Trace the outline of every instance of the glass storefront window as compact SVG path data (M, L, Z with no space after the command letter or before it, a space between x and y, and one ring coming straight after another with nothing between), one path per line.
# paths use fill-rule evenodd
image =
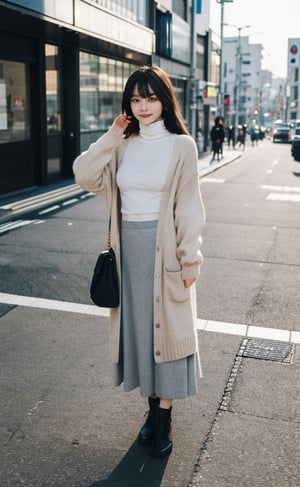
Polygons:
M61 132L61 124L60 101L60 79L58 47L53 45L45 45L46 69L46 94L47 116L47 134Z
M99 136L108 130L114 119L121 110L121 104L123 89L126 81L129 75L136 67L128 63L81 52L80 55L80 118L81 140L81 150L85 150L91 142L95 141Z
M28 140L30 136L29 111L28 66L24 63L8 61L0 59L0 143L5 143Z

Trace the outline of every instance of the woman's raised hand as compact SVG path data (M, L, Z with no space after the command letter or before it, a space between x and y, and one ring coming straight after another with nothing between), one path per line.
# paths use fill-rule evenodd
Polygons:
M116 117L113 123L113 126L117 127L123 130L125 130L127 127L131 122L131 116L126 116L128 115L121 114Z

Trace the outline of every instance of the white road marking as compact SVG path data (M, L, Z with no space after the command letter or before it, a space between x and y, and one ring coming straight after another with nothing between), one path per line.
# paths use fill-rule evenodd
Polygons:
M45 221L45 220L37 220L32 223L36 225L46 222Z
M80 199L84 199L88 197L95 196L96 196L96 194L91 192L87 193L86 193L80 196Z
M293 192L297 193L299 192L300 194L300 186L289 186L271 185L261 185L260 188L263 189L270 191L279 192L284 192L293 193Z
M41 210L40 212L37 213L40 215L46 214L60 208L60 205L56 204L58 205L55 205L51 207L47 208L45 210Z
M69 205L79 201L78 198L75 198L68 200L62 203L63 208L64 206L68 206Z
M35 308L57 310L61 311L78 313L95 315L104 316L109 316L109 311L105 308L99 308L93 305L88 305L76 303L55 300L16 295L12 294L0 293L0 302L2 303Z
M281 329L260 327L256 326L233 323L221 322L210 320L197 319L197 329L203 331L227 334L244 337L253 337L271 339L286 342L295 343L300 344L300 332ZM4 293L0 293L0 303L43 309L48 309L60 311L107 317L109 316L109 310L105 308L100 308L96 306L48 299L30 297Z
M267 200L275 201L294 202L300 202L300 186L291 186L269 185L261 185L260 187L261 189L269 191L269 193L266 197Z
M268 200L275 201L294 202L300 202L300 194L298 195L299 194L280 193L272 193L272 192L268 194L266 198Z
M222 178L205 177L203 178L202 179L203 182L216 183L223 183L227 180Z
M0 234L2 234L9 231L25 226L32 224L36 224L44 222L41 220L17 220L15 221L9 222L3 223L5 224L0 225Z

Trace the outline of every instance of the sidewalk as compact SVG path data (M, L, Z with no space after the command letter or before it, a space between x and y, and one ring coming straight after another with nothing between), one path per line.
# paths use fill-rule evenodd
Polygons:
M256 359L246 354L249 344L242 343L224 392L224 396L209 433L202 447L190 487L300 487L300 412L299 408L300 388L300 346L292 345L290 361L285 362L280 359L272 361L261 358ZM265 343L265 350L275 345L270 341Z
M84 192L78 185L74 183L74 179L71 179L52 184L37 187L27 188L4 195L0 195L0 223L5 222L13 218L19 217L31 211L41 209L47 205L54 204L68 198L72 198L76 197Z
M18 306L1 316L1 331L0 354L2 382L1 408L0 477L0 487L49 487L78 487L119 486L134 487L186 487L192 477L201 446L213 423L240 341L239 337L201 332L200 337L204 377L201 381L200 395L174 403L173 414L174 436L174 450L169 458L159 460L150 458L148 447L140 447L136 441L137 434L145 419L144 415L147 410L147 401L141 398L138 391L124 393L122 389L113 387L113 369L108 359L108 328L107 318L96 316Z
M240 150L236 149L235 150L229 149L224 145L223 154L223 158L219 161L212 161L212 153L207 153L203 156L199 158L199 168L200 178L204 177L209 174L217 170L221 167L228 164L241 157L244 153Z
M289 354L284 350L284 360L273 361L249 357L250 348L242 337L228 334L199 331L200 350L203 372L199 395L182 401L175 401L173 409L173 453L166 459L154 459L149 456L149 448L138 446L136 439L147 409L146 400L141 399L138 391L125 394L121 388L113 388L113 369L108 360L108 323L105 317L63 311L56 309L39 309L32 307L0 305L1 317L0 364L1 369L0 472L0 485L4 487L102 487L288 487L299 487L300 419L299 400L300 358L299 349L290 344ZM263 350L268 352L274 345L269 341Z

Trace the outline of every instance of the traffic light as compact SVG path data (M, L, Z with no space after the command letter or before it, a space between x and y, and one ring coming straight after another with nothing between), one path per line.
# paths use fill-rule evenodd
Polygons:
M300 65L300 39L298 38L292 38L294 39L289 39L288 46L288 65L291 67L299 67Z
M230 95L229 94L225 94L224 97L224 102L223 100L224 105L230 105L231 101L230 99Z

